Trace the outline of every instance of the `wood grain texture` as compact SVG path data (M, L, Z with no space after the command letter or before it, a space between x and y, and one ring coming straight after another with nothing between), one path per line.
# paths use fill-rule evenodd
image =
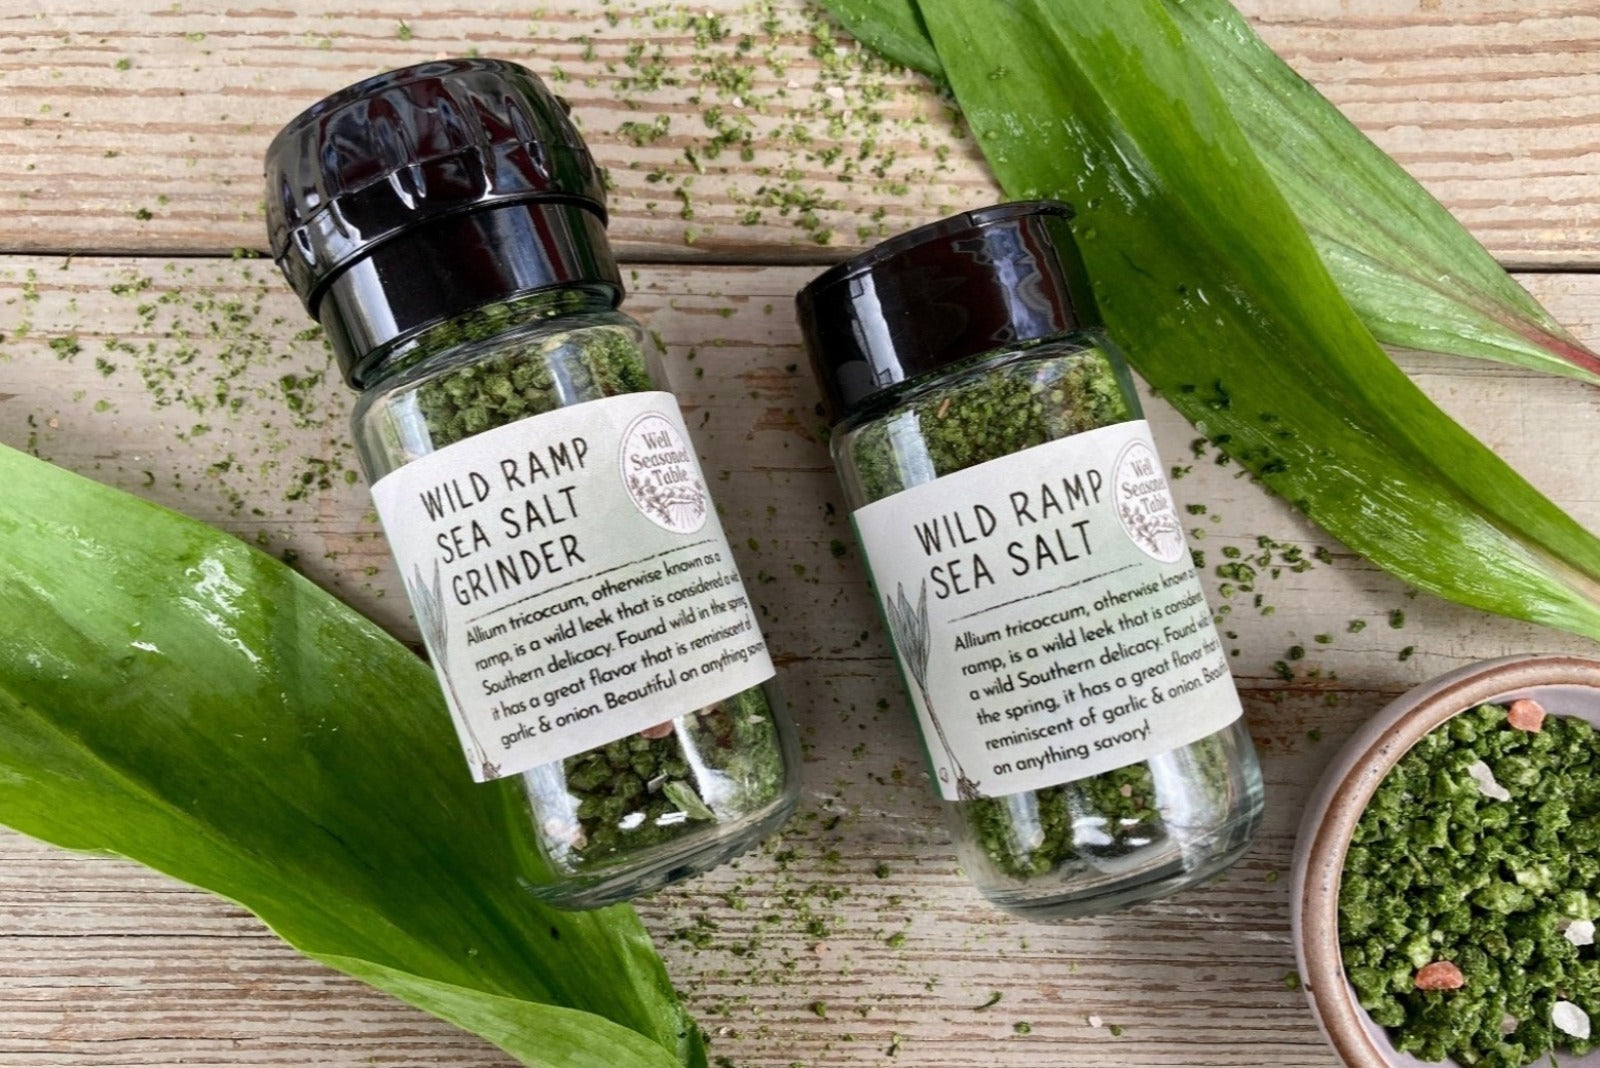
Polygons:
M819 262L885 233L997 198L992 181L942 103L920 79L882 69L799 1L713 0L686 6L625 1L529 7L506 0L419 9L401 0L372 0L338 10L239 2L36 0L0 6L0 159L0 250L189 252L263 248L261 156L278 126L321 96L369 73L437 56L475 52L523 61L546 74L570 102L613 182L614 236L629 257ZM1596 264L1600 163L1600 14L1590 0L1251 0L1243 5L1270 43L1449 206L1505 263L1579 269Z
M1190 453L1194 432L1157 401L1149 411L1165 459L1191 468L1174 486L1181 503L1206 504L1195 542L1216 564L1225 545L1259 553L1259 539L1331 554L1305 572L1263 567L1255 590L1224 596L1212 567L1204 579L1223 620L1268 783L1268 821L1247 859L1212 885L1112 917L1053 926L1018 923L983 905L958 870L942 829L824 447L816 394L798 346L789 304L809 268L638 267L627 308L658 333L674 390L681 396L807 747L803 811L782 835L734 865L645 901L641 909L720 1057L750 1068L913 1064L949 1068L1077 1065L1334 1068L1300 994L1289 986L1287 876L1298 813L1322 766L1357 724L1398 691L1466 661L1533 649L1582 651L1588 643L1418 597L1319 534L1230 468ZM216 259L16 257L0 260L0 440L214 523L279 554L404 637L412 627L346 441L347 393L270 264ZM239 909L115 860L79 858L0 833L0 1067L185 1064L214 1066L510 1065L485 1044L296 956ZM1405 366L1437 400L1591 528L1600 524L1590 451L1600 391L1495 365L1406 357ZM1523 279L1585 341L1600 341L1600 277L1543 274Z

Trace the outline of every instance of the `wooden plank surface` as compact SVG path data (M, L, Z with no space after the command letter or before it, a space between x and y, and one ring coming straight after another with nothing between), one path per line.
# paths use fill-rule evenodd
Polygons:
M1300 993L1289 989L1287 875L1298 812L1319 771L1351 730L1397 691L1469 660L1528 650L1583 650L1588 643L1453 607L1410 591L1315 532L1233 470L1189 451L1194 432L1157 401L1149 409L1164 457L1192 469L1174 485L1181 502L1207 505L1194 544L1218 560L1223 546L1327 546L1330 559L1303 572L1262 568L1255 593L1221 596L1213 567L1204 578L1224 621L1268 782L1268 822L1246 860L1210 886L1116 916L1053 926L1019 923L983 905L958 870L944 836L830 468L790 312L792 294L813 272L805 267L637 267L627 308L656 331L768 634L806 746L804 807L785 833L739 863L642 904L674 977L713 1038L713 1054L752 1068L912 1064L951 1068L1057 1065L1333 1068ZM414 633L345 441L350 394L336 381L320 343L300 335L304 315L267 263L201 259L14 256L0 260L0 440L219 525L272 550L406 638ZM298 957L237 909L121 862L72 856L0 833L0 1065L505 1066L508 1059L483 1043ZM1600 524L1591 457L1600 391L1497 366L1408 356L1403 362L1428 392L1591 528ZM1600 341L1600 277L1532 275L1524 281L1588 342Z
M0 159L0 250L223 252L264 247L260 158L271 135L300 108L360 76L438 55L476 53L520 60L545 73L568 98L614 184L615 235L630 257L813 262L938 215L995 199L995 190L969 142L946 119L946 105L919 79L884 69L798 1L714 0L674 6L623 0L530 7L507 0L419 8L402 0L367 0L353 7L280 5L236 0L48 0L16 0L0 6ZM1594 266L1600 220L1600 10L1588 0L1250 0L1241 4L1270 43L1436 194L1506 263L1555 269Z
M567 96L613 183L613 236L635 267L629 309L658 331L804 735L806 791L802 812L783 834L737 864L642 904L673 975L727 1063L762 1068L875 1065L1333 1068L1300 994L1288 988L1287 874L1298 811L1320 769L1352 729L1396 692L1466 661L1527 650L1585 650L1589 644L1419 597L1319 534L1190 443L1195 434L1157 402L1151 410L1162 452L1192 470L1174 486L1182 501L1208 506L1190 533L1214 566L1227 546L1251 555L1327 546L1330 560L1303 572L1261 567L1256 590L1229 594L1207 568L1268 780L1268 822L1246 860L1213 885L1113 917L1056 926L1022 924L985 907L954 866L823 447L823 432L789 312L795 288L823 262L883 234L997 197L974 149L925 82L875 63L800 1L707 0L690 6L608 0L531 7L502 0L440 6L371 0L347 8L210 0L13 0L0 4L0 233L0 440L214 523L284 558L409 641L415 630L355 469L345 421L351 399L270 264L227 258L263 246L259 158L271 134L304 105L361 76L425 58L474 52L528 62ZM120 861L75 857L0 831L0 1068L104 1065L509 1066L493 1047L295 955L239 909ZM1600 214L1600 10L1592 0L1250 0L1240 5L1275 47L1445 202L1504 262L1549 272L1594 270ZM1425 389L1592 529L1600 524L1591 448L1600 392L1494 366L1404 357ZM1542 272L1524 281L1585 340L1600 341L1600 276Z

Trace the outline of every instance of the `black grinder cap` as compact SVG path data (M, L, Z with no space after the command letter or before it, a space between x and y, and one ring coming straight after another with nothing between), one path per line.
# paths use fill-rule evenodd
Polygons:
M804 340L832 422L845 418L878 394L898 384L1000 348L1100 324L1091 289L1070 227L1072 208L1057 201L1035 201L1001 205L963 213L896 236L822 274L797 294L797 313Z
M351 385L360 386L374 363L373 350L414 330L488 302L555 286L588 284L608 289L619 303L622 279L606 242L604 180L563 104L534 73L515 63L485 59L433 61L380 74L332 94L287 123L266 152L267 223L272 255L312 316L322 323Z

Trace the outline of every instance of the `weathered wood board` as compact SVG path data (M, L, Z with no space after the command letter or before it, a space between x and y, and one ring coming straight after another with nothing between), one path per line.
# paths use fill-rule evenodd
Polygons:
M1192 522L1268 778L1268 822L1246 860L1211 886L1117 916L1057 926L1019 924L984 906L957 869L935 809L835 483L790 311L792 294L820 265L884 234L999 196L971 142L927 83L874 62L802 0L708 0L689 6L613 0L530 6L499 0L437 7L373 0L351 7L195 0L9 0L0 6L0 441L221 526L283 558L408 641L415 633L348 445L349 395L270 263L229 258L263 246L261 155L278 126L325 93L373 72L441 55L484 54L527 62L566 95L612 182L612 231L632 270L629 309L656 330L771 642L807 748L804 809L783 835L734 866L651 899L642 908L718 1057L754 1068L875 1065L1333 1068L1300 993L1290 989L1286 877L1299 810L1320 769L1352 729L1395 692L1467 661L1527 650L1593 650L1589 643L1417 596L1327 539L1191 442L1196 435L1158 401L1149 409L1181 502L1207 506ZM121 861L75 857L0 831L0 1066L510 1066L495 1048L296 955L241 910ZM1600 341L1600 278L1596 277L1600 198L1600 8L1591 0L1241 0L1265 38L1445 203L1504 263L1539 271L1523 281L1590 344ZM1401 361L1429 393L1591 529L1600 527L1592 454L1600 391L1495 366L1404 356ZM1251 590L1225 589L1214 568L1226 547L1270 557ZM1285 551L1330 550L1305 571L1283 566Z
M797 344L790 302L813 268L638 266L627 307L657 333L804 734L806 790L802 813L784 834L735 866L652 898L642 910L719 1055L738 1065L1098 1066L1333 1066L1300 994L1290 988L1286 877L1299 810L1320 769L1353 728L1399 690L1466 661L1532 649L1583 650L1589 643L1416 596L1312 529L1233 470L1189 451L1194 432L1156 400L1149 410L1165 459L1191 468L1174 486L1182 502L1207 505L1193 526L1213 565L1224 546L1331 551L1307 570L1261 567L1255 590L1224 597L1212 566L1205 581L1223 620L1268 780L1268 822L1246 860L1213 885L1120 915L1054 926L1019 923L984 906L959 873L941 827L827 458L815 392ZM217 524L279 555L406 638L413 630L346 441L350 400L319 341L301 336L304 314L267 262L177 258L11 257L0 263L0 441ZM0 833L0 1065L509 1065L495 1049L298 957L237 909L121 862L76 857ZM1493 365L1402 357L1428 392L1591 528L1600 524L1590 453L1600 391ZM1523 280L1587 341L1600 341L1600 278L1539 274Z
M569 100L613 182L614 235L630 256L812 262L945 213L997 199L973 146L948 119L946 104L919 78L887 70L800 0L707 0L687 7L629 0L530 6L504 0L420 8L400 0L370 0L353 8L159 0L18 2L0 6L0 160L0 250L198 253L263 248L261 157L272 134L299 110L336 88L382 70L443 55L480 54L518 60L544 73ZM1241 4L1273 46L1414 174L1508 265L1582 269L1595 263L1600 203L1592 191L1600 158L1600 13L1591 0L1251 0Z

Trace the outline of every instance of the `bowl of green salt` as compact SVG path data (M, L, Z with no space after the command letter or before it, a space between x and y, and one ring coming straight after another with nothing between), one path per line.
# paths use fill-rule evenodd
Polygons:
M1600 952L1594 931L1600 919L1600 660L1554 655L1517 657L1470 665L1424 684L1395 700L1362 728L1333 759L1307 805L1297 840L1291 892L1291 916L1300 980L1323 1033L1349 1068L1419 1068L1442 1063L1474 1068L1509 1068L1558 1062L1565 1068L1600 1068Z

